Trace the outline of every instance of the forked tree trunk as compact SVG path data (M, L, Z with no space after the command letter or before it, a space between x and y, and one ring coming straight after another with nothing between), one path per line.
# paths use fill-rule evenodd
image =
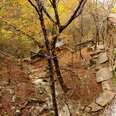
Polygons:
M53 61L56 73L57 77L58 80L63 91L66 92L68 91L68 88L64 82L61 72L59 64L59 61L57 56L55 52L55 42L54 45L52 46L54 46L51 50L52 55L53 57ZM57 33L57 29L56 25L53 25L52 33L53 31L52 35L55 36L53 35ZM58 39L57 35L54 39L56 39L57 42L57 37Z
M55 116L58 116L58 111L56 97L55 87L54 78L53 70L52 59L50 49L50 43L49 42L47 33L46 28L44 22L43 11L40 5L42 5L38 3L39 14L38 12L39 16L39 18L42 30L44 38L46 48L48 56L50 57L48 60L48 67L49 73L50 83L51 91L52 99L53 107L55 114Z
M54 20L49 14L43 5L41 0L35 0L36 4L37 2L36 6L31 0L28 0L29 2L35 9L38 14L40 23L44 38L46 49L48 57L48 65L50 82L52 83L50 83L52 98L53 106L55 114L55 116L58 116L58 111L56 97L55 89L54 76L53 72L54 70L54 66L55 66L56 73L61 86L64 90L66 92L68 90L65 84L64 83L63 79L61 75L59 64L57 56L54 50L56 49L51 49L50 43L48 39L48 35L46 30L43 13L44 12L51 22L52 22L57 26L59 31L59 36L63 31L63 30L67 28L72 22L74 20L80 15L87 0L80 0L79 5L77 5L77 6L73 13L67 22L63 25L61 25L59 16L57 8L57 4L56 0L49 0L54 10L56 21L54 21ZM57 36L56 39L57 41ZM54 65L53 64L54 62Z

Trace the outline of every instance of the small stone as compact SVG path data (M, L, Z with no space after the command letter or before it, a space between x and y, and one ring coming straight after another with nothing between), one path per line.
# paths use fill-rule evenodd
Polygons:
M87 106L84 111L88 113L91 112L92 108Z
M112 72L108 69L110 68L103 68L99 70L96 74L96 81L99 82L100 82L111 79L112 77Z
M26 57L28 58L25 58L21 61L26 62L30 62L31 61L30 57ZM18 61L18 65L20 63L20 59L18 59L17 63Z
M80 112L76 112L76 116L82 116L82 114Z
M81 106L80 110L83 111L85 108L85 106Z
M41 89L39 92L40 94L44 94L44 93Z
M10 88L6 89L8 90L10 94L14 94L14 90Z
M21 112L18 108L15 112L15 116L21 116Z
M33 78L40 78L45 77L43 78L47 77L47 73L45 72L41 72L41 74L38 70L37 72L33 72L30 76Z
M45 85L49 83L47 82L46 82L42 79L37 79L33 81L34 84L38 86L39 85Z
M102 86L103 90L114 90L114 88L112 80L110 79L111 80L104 81L102 82Z
M16 108L17 107L13 106L12 105L11 110L15 110Z
M103 45L97 45L97 49L100 50L104 50L105 46Z
M57 40L55 47L58 48L59 48L65 45L64 41L62 40L58 41Z
M104 63L108 61L107 53L105 52L106 53L101 53L98 58L98 64L100 64Z
M16 98L15 94L12 98L12 102L15 103L16 99Z
M104 107L102 107L97 104L93 102L94 103L92 103L88 106L91 107L91 112L95 112L100 110Z
M101 106L105 106L109 103L110 103L113 98L115 97L115 93L114 93L110 91L104 91L104 92L100 94L100 96L96 99L96 103L100 105Z
M31 69L31 73L39 72L39 69Z

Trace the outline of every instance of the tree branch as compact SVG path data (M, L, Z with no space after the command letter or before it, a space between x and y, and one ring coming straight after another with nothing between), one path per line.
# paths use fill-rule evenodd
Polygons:
M61 33L72 21L80 15L83 8L87 0L81 0L79 4L70 18L66 23L66 24L61 27L60 32Z
M52 50L54 50L56 42L57 42L57 39L60 34L60 32L61 34L63 30L67 27L68 27L69 24L82 13L83 9L84 6L87 0L81 0L79 4L75 10L73 14L70 18L65 25L62 26L60 22L59 16L58 13L56 6L56 0L52 0L51 2L54 9L54 11L56 15L55 15L57 22L57 23L59 30L59 34L55 34L57 35L53 36L53 39L51 40L53 40L51 44L52 44Z
M45 7L41 4L43 10L45 14L48 18L50 20L55 24L56 24L56 23L47 11ZM37 13L39 14L39 11L36 5L30 0L28 0L30 4L34 7Z
M85 0L81 6L75 17L76 18L82 13L83 9L84 6L87 1L88 0Z
M37 15L39 15L39 19L40 23L44 38L46 49L48 56L52 57L51 56L51 53L50 46L48 38L48 35L46 29L44 16L42 6L42 4L40 0L34 0L36 1L39 14ZM49 59L48 60L48 66L49 74L48 72L50 80L50 84L52 99L53 107L55 115L55 116L59 116L58 111L57 104L56 95L55 86L54 79L54 75L53 71L54 71L52 60L51 58Z
M43 10L45 14L48 18L50 20L55 24L56 24L56 23L47 11L46 8L42 5Z
M56 3L57 4L56 0L52 0L52 5L54 10L56 21L56 25L57 25L59 29L59 33L60 32L61 26L60 20L57 8L57 7Z
M35 9L38 14L39 14L39 11L36 5L30 0L27 1L35 8Z

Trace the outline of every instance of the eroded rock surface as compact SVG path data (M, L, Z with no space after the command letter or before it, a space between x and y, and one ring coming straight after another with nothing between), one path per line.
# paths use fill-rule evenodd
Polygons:
M112 80L110 79L111 80L104 81L102 82L102 86L103 90L112 90L110 91L114 90L114 88Z
M110 68L103 68L99 70L96 74L96 78L97 82L101 82L112 78L112 72L108 69Z
M95 112L100 110L104 107L102 107L97 104L93 102L94 103L92 103L88 106L91 107L91 112Z
M104 63L108 61L108 58L106 52L104 53L99 54L98 60L98 64L100 64Z
M100 105L101 106L105 106L109 103L110 103L113 98L115 97L115 93L110 91L106 91L108 90L105 91L102 93L101 94L96 100L96 103Z
M115 97L112 102L104 111L102 115L99 116L116 116L116 97Z

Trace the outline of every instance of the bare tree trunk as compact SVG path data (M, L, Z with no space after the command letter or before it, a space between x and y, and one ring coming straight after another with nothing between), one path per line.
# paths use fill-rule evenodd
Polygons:
M55 44L51 50L53 58L53 61L56 73L58 80L63 91L66 92L68 91L68 88L65 84L60 70L59 61L57 56L55 52ZM55 35L57 33L57 29L56 25L53 25L52 33L53 31L52 35L53 34L54 37L54 33ZM57 35L55 38L57 42Z
M51 91L52 99L53 107L55 114L55 116L59 116L58 113L57 103L56 98L55 88L55 84L53 74L53 67L51 59L48 59L48 68L49 72L50 84Z
M56 97L55 87L53 70L52 59L50 49L50 42L49 42L47 33L44 21L43 12L42 7L40 1L37 1L38 8L37 12L38 10L38 14L40 22L40 23L42 30L44 38L46 48L47 52L47 55L51 58L48 58L48 67L49 73L50 83L51 91L52 99L53 107L55 114L55 116L58 116L58 111Z
M53 50L52 53L52 54L54 58L53 60L56 72L58 80L60 84L63 91L66 92L68 91L68 88L65 84L63 78L61 74L59 63L57 56Z

